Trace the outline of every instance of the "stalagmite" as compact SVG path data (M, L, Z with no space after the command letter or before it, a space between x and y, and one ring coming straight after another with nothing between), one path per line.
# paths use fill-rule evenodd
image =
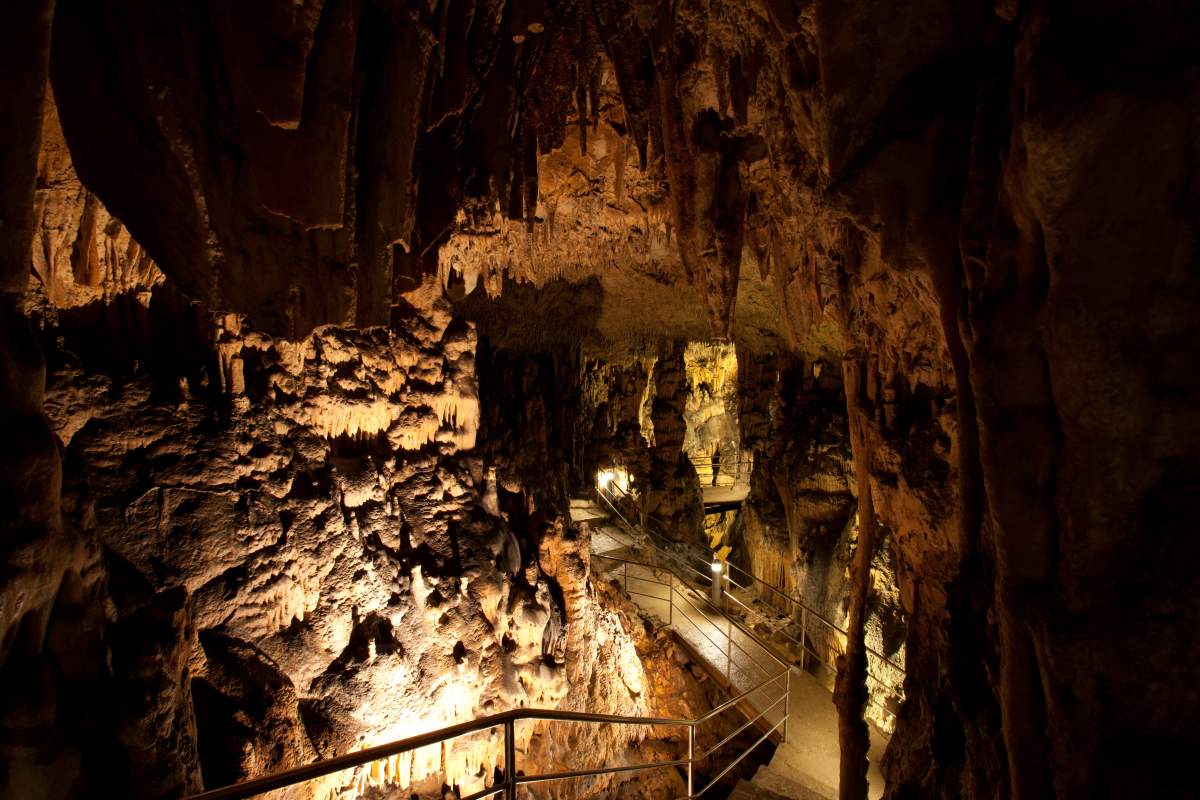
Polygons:
M867 796L867 753L869 746L867 725L863 720L867 698L867 656L864 640L865 609L871 586L871 563L874 555L876 524L869 470L873 460L873 447L868 430L872 409L864 404L863 371L872 368L861 356L848 355L843 365L846 396L854 454L858 502L858 539L851 568L851 587L846 651L839 658L835 702L839 711L839 736L841 760L839 797L843 800L864 800Z
M710 793L784 789L795 796L913 798L1187 796L1196 738L1200 595L1192 589L1200 539L1191 535L1200 435L1199 240L1200 25L1190 4L814 0L364 2L357 0L155 3L11 0L0 9L0 86L7 101L0 156L0 798L178 797L517 707L695 718L739 688L730 654L723 675L683 644L679 616L650 608L603 564L631 549L703 572L697 585L820 692L837 657L836 706L766 740ZM287 791L297 800L479 792L496 781L506 753L498 730L364 764ZM687 759L679 730L523 722L514 741L526 773ZM600 774L528 789L569 800L686 795L685 769ZM732 708L696 734L702 753L746 721ZM692 770L693 790L730 763L718 753ZM758 739L750 728L726 742L732 753Z

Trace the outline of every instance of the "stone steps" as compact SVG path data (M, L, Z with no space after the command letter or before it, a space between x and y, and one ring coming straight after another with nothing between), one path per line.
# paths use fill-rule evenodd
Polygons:
M791 773L786 776L772 769L770 765L764 765L758 769L752 780L752 786L767 793L764 797L780 797L792 800L837 800L838 794L835 788L826 785L815 779L801 773Z
M757 783L757 779L753 782L742 780L736 785L733 791L729 796L729 800L826 800L825 796L808 790L797 784L793 784L784 791L778 791Z

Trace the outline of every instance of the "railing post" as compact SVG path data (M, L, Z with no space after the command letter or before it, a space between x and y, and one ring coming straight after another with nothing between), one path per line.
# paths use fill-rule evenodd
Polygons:
M517 782L516 784L515 725L514 720L510 718L504 723L505 739L505 778L506 782L504 796L507 800L516 800Z
M628 594L628 564L627 560L622 562L623 568L623 585L625 593Z
M695 724L693 721L688 728L688 754L687 777L687 797L692 799L694 791L694 764L695 742Z
M784 717L782 727L782 742L787 743L787 733L788 723L790 716L790 677L791 671L789 667L785 680Z
M673 586L674 574L668 571L668 625L673 625L673 612L674 590Z
M732 624L730 619L726 616L727 624L727 639L726 650L727 664L726 677L732 691L733 687L731 676L731 664L732 642Z

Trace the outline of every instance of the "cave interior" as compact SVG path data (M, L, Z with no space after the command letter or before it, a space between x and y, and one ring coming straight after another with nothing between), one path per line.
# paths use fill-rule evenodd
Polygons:
M1193 524L1200 470L1200 4L1172 0L227 0L7 0L0 16L0 708L0 798L185 798L316 764L317 772L261 795L290 800L504 797L549 798L1195 798L1200 744L1200 541ZM493 717L495 725L368 759L354 753Z

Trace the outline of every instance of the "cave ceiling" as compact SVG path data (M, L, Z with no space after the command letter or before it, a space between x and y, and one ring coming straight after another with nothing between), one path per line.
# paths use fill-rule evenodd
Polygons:
M50 78L79 176L182 290L215 310L240 312L267 334L300 337L319 324L384 324L398 297L432 274L465 295L482 290L466 307L485 315L514 285L559 285L557 296L542 299L543 335L559 336L563 317L601 343L732 336L756 350L797 349L833 356L846 348L835 321L844 238L859 239L841 212L819 202L842 155L824 144L866 124L847 112L847 121L823 113L813 8L797 11L778 3L724 3L705 10L684 5L674 19L662 5L595 2L549 4L336 2L107 6L66 0L56 13Z

